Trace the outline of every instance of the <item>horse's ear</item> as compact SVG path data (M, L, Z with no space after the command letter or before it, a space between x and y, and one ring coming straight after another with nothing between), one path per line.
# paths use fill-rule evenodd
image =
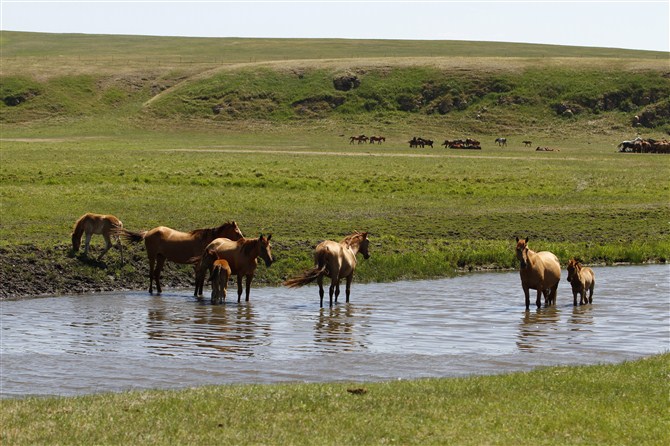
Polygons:
M516 237L516 241L518 244L519 240L518 236L516 236Z
M529 237L526 237L525 239L525 243L528 243L529 239Z
M267 237L267 241L270 241L271 237L272 239L272 234L269 234Z

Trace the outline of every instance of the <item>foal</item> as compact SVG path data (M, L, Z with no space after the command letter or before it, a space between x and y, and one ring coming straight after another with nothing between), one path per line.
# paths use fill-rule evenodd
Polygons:
M211 303L215 303L222 300L225 302L227 294L227 289L228 281L231 275L231 269L228 263L225 259L216 259L213 264L210 279L212 283ZM216 257L216 251L210 249L207 254Z
M584 266L574 258L569 261L567 268L568 274L567 279L570 283L572 287L573 297L573 305L577 306L577 294L580 294L580 305L588 303L592 303L592 297L595 284L595 275L592 269ZM586 292L587 288L589 292L588 302L586 296Z

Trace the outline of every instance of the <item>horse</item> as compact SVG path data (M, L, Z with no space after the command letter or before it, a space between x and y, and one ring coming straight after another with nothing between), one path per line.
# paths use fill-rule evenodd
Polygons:
M520 263L520 275L525 298L526 309L528 312L530 303L529 293L529 289L537 290L536 304L539 309L541 302L540 296L544 293L545 301L545 307L556 303L557 290L561 275L561 269L559 259L552 253L547 251L535 252L528 248L528 238L520 240L517 236L516 255Z
M156 227L148 231L134 232L123 229L121 233L124 238L133 243L138 243L143 240L146 248L149 262L149 276L150 280L149 293L153 294L153 282L155 281L157 293L161 294L162 290L160 283L160 275L166 260L181 264L195 263L190 260L196 256L201 255L206 246L214 239L224 237L234 240L244 238L236 222L232 221L225 223L219 227L198 229L187 232L182 232L163 226Z
M331 281L329 290L330 306L333 307L333 294L336 302L340 293L340 280L343 276L346 280L346 303L350 301L350 290L354 272L357 262L356 255L360 252L367 260L370 256L368 251L369 245L368 232L354 232L339 242L327 240L317 245L314 255L315 266L300 275L285 281L284 285L290 288L300 287L316 280L319 286L320 306L323 307L324 290L323 285L323 277L328 276Z
M90 213L86 213L75 222L71 236L73 252L79 251L83 234L85 233L85 241L84 254L88 256L90 241L93 234L102 235L105 241L105 248L98 258L99 261L112 246L111 237L116 238L121 254L121 261L123 262L122 250L119 235L119 231L123 228L123 224L115 215L109 215Z
M378 136L371 136L369 139L369 143L372 144L375 142L377 142L377 144L382 144L380 143L385 142L385 137L381 136L377 137Z
M261 257L265 262L266 266L270 267L274 260L272 256L270 242L272 235L265 237L261 234L259 238L251 239L242 238L236 241L226 238L217 238L209 243L201 255L192 259L193 262L197 262L196 273L196 285L194 295L197 297L202 295L206 270L211 271L216 260L221 259L226 260L232 273L237 276L238 294L238 302L240 302L243 289L242 284L242 278L246 277L246 301L249 301L251 284L258 262L256 257Z
M505 138L496 138L494 142L498 144L498 145L502 147L507 145L507 139Z
M567 280L571 285L573 294L573 305L577 306L577 294L580 293L580 305L588 303L592 303L592 297L595 284L595 275L592 269L584 266L574 258L569 261L567 268L568 273ZM589 292L588 302L586 296L586 292L587 288Z
M526 140L524 141L521 142L527 147L530 147L532 145L532 141L528 140Z
M350 144L353 144L355 140L356 141L360 144L368 141L368 137L364 135L361 135L357 136L351 136L350 139Z
M227 285L232 272L228 262L224 259L218 259L213 262L212 271L210 276L210 280L212 283L212 289L211 302L214 303L221 300L225 301L227 294ZM216 252L211 252L209 255L216 256Z

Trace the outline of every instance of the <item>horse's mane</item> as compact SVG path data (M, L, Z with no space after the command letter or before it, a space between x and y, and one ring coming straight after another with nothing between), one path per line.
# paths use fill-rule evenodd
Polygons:
M348 245L352 245L359 238L358 242L360 243L360 239L364 238L367 234L367 232L353 231L355 232L347 236L343 239L341 243Z
M194 236L211 236L215 235L219 232L225 228L229 226L235 226L235 222L229 221L218 227L195 229L188 233Z

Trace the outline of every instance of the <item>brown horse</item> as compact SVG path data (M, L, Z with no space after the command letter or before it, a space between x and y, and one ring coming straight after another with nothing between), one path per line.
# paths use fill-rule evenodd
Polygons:
M238 293L238 302L240 302L243 289L242 284L242 278L246 277L246 301L249 301L251 283L257 267L257 257L261 257L265 262L266 266L270 267L274 260L272 256L270 241L272 234L265 237L261 234L259 238L253 239L241 239L234 241L227 238L217 238L207 245L202 255L191 260L198 263L196 269L196 279L195 296L201 296L203 292L204 280L207 270L211 271L216 260L223 259L227 261L232 274L237 275Z
M155 280L157 293L161 294L160 275L166 260L181 264L194 263L191 259L196 256L200 256L207 245L216 238L225 237L234 240L240 240L243 236L236 222L232 221L215 228L196 229L187 233L178 231L167 227L161 226L142 232L132 232L124 229L121 234L128 240L134 243L138 243L143 240L146 248L149 261L149 270L150 281L149 292L153 294L153 284Z
M584 266L574 258L569 261L567 268L568 273L567 280L572 285L573 299L573 305L577 306L577 294L580 293L580 305L588 303L592 303L592 297L595 284L595 275L592 269ZM587 288L589 292L588 300L587 301L586 292Z
M357 261L356 256L359 251L367 260L370 256L368 251L369 245L368 232L355 232L338 242L327 240L320 243L315 249L314 258L315 266L296 277L285 281L284 285L292 288L302 286L316 280L319 286L320 304L322 308L324 295L323 280L324 275L330 277L331 282L329 290L330 306L333 307L333 295L335 295L335 303L340 293L340 281L342 277L346 278L346 302L349 302L351 285Z
M212 303L223 300L225 302L227 295L227 285L232 272L228 263L225 259L218 259L214 261L210 278L212 285L212 292L211 299ZM216 252L212 251L210 255L216 256Z
M98 258L98 260L102 258L112 246L111 237L116 238L121 254L121 261L123 261L119 232L122 228L123 224L117 217L110 215L87 213L79 218L75 224L71 235L73 252L79 251L83 234L85 234L85 243L84 254L88 255L90 241L93 234L103 235L106 244L105 248Z
M556 304L557 289L561 273L560 263L557 257L552 253L547 251L535 252L528 248L528 238L521 240L517 237L516 255L520 262L520 275L525 298L526 310L529 310L530 301L529 294L529 289L537 290L536 304L538 308L541 306L541 294L545 295L545 306Z

